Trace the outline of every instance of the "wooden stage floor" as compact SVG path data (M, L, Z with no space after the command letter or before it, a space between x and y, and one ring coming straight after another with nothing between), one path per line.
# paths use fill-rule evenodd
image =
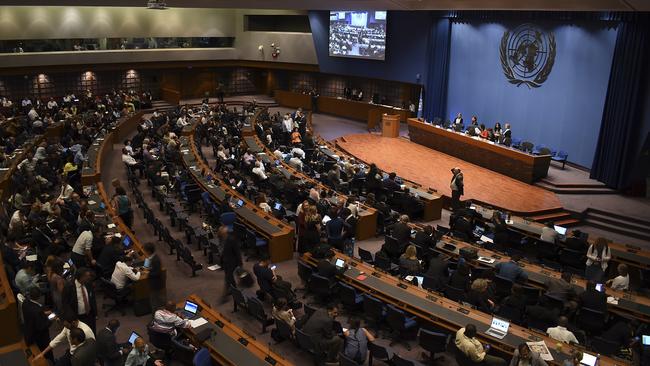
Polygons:
M451 196L450 184L451 176L450 169L457 166L461 168L464 174L465 188L465 195L460 199L464 200L471 199L520 214L539 214L544 212L562 209L562 204L553 192L525 183L417 144L402 138L387 138L372 134L351 134L335 140L342 149L368 163L373 162L381 169L388 172L395 171L397 175L426 187L430 187L447 197Z

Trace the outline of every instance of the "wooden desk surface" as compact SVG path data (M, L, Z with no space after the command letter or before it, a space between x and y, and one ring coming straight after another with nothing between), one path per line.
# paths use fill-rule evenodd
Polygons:
M39 354L41 352L36 345L28 346L22 338L19 342L0 347L0 365L5 366L49 366L47 361L44 357L36 361L33 360L34 356Z
M290 366L292 364L280 355L270 350L268 346L256 340L255 337L249 334L237 326L224 316L213 308L199 296L192 294L188 299L199 305L200 311L200 315L207 320L214 333L212 339L203 342L202 346L207 347L210 351L212 358L222 365L243 366L256 366L254 365L267 366L271 364L265 360L269 357L276 361L275 365L282 366ZM193 336L207 326L207 324L195 329L186 329L186 332ZM178 305L182 308L184 303ZM243 344L241 340L245 340Z
M486 140L422 122L414 118L408 118L409 138L414 142L467 161L477 165L503 174L527 183L531 183L547 175L551 159L551 155L534 155L512 148L500 144L492 143Z
M205 191L209 192L213 200L220 203L224 198L225 194L230 194L233 199L239 199L243 201L243 205L233 210L244 223L265 237L268 241L269 252L273 263L293 259L294 239L294 228L264 212L263 210L219 179L209 182L203 175L207 173L212 173L212 169L205 163L196 149L193 133L188 136L181 137L181 151L183 164L198 185Z
M544 340L554 358L553 364L560 364L570 356L570 352L578 347L564 344L559 351L556 346L557 342L544 334L538 333L514 324L510 325L508 334L501 340L489 336L484 333L491 325L492 315L481 312L448 299L439 294L429 292L386 273L379 272L376 268L337 252L335 258L341 258L351 265L339 279L344 282L387 303L391 303L409 313L417 316L421 321L430 322L454 332L469 323L477 325L477 337L484 343L489 343L502 352L512 354L520 342ZM601 357L598 365L624 365L630 363L608 357ZM314 268L318 262L310 253L305 253L300 259ZM365 279L358 278L362 271L366 275ZM460 313L459 308L468 313Z
M22 337L22 333L18 319L18 305L16 299L12 290L4 267L4 263L1 254L0 257L0 324L2 324L3 328L0 338L0 347L9 345L19 341Z
M376 209L362 204L359 213L359 218L355 235L357 240L364 240L376 236L378 214ZM339 201L348 202L349 197L329 187L327 187L320 182L300 172L280 159L281 167L292 176L314 187L319 191L325 190L337 197ZM275 159L273 152L266 146L252 130L252 127L247 127L248 131L242 131L242 134L245 135L244 140L252 152L259 151L264 152L271 160Z
M650 251L640 249L642 248L620 243L609 242L612 258L613 261L623 263L637 268L646 269L650 269ZM539 239L543 228L544 224L518 216L511 216L512 224L508 224L508 228L515 231L532 238ZM494 210L487 207L475 204L476 210L486 220L491 220ZM591 237L588 240L591 245L595 242L595 238ZM571 235L571 231L567 229L567 236Z

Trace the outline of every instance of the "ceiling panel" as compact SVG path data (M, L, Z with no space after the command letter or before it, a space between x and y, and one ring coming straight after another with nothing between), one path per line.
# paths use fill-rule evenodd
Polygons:
M169 7L228 8L277 9L324 10L367 9L412 10L546 10L589 11L609 10L622 11L650 11L650 0L501 0L325 0L240 0L236 1L228 0L166 0ZM0 5L30 5L107 6L145 6L147 0L0 0Z

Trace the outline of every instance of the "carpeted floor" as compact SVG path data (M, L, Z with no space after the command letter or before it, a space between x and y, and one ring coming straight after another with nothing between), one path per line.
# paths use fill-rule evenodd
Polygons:
M351 154L357 156L364 161L373 162L382 170L395 172L400 176L436 190L447 197L451 197L451 190L449 184L451 177L450 168L459 167L464 171L465 194L462 199L473 199L512 211L525 213L552 209L561 208L561 203L553 193L538 187L527 184L453 157L411 142L401 138L387 138L368 133L347 135L339 140L339 145Z

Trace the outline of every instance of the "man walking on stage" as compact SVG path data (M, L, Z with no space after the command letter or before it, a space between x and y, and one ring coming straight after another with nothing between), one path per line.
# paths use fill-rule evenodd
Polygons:
M464 193L464 188L463 175L460 168L456 167L451 169L453 176L451 181L450 186L452 192L451 201L451 206L454 211L460 206L460 198Z

